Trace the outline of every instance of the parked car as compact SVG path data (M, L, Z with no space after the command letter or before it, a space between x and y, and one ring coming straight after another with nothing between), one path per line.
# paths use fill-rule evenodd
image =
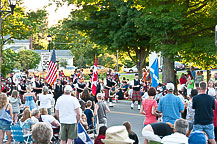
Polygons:
M131 68L124 67L123 70L125 72L129 73L138 72L137 66L136 65Z
M97 65L97 69L105 69L105 67L100 65ZM94 65L93 67L92 65L90 69L94 69Z
M183 64L179 62L175 62L175 66L174 64L175 70L179 71L177 70L182 70L186 69L186 66Z

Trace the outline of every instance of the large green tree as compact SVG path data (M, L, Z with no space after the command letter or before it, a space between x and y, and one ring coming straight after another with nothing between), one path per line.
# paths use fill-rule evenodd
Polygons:
M210 40L214 39L214 33L215 19L217 18L216 11L216 1L214 0L206 1L208 0L200 0L196 1L190 0L177 0L171 1L167 0L165 1L157 0L155 1L137 1L136 3L142 7L143 14L137 22L138 29L141 33L145 33L150 35L152 44L154 43L157 51L160 51L163 56L163 82L174 82L174 61L183 59L187 62L191 62L193 61L197 64L202 64L197 61L203 62L209 62L209 59L200 56L205 55L214 56L216 55L216 51L215 47L209 45L212 43ZM198 59L201 57L203 59Z
M35 16L35 12L26 12L25 8L21 6L22 0L20 0L17 4L16 9L15 7L14 14L12 15L4 14L2 13L0 21L0 30L1 34L0 39L0 76L1 74L1 69L2 61L5 61L2 59L2 55L3 47L6 43L12 43L13 41L13 39L19 39L19 40L28 38L35 32L37 27L41 24L42 19L36 19L36 17L41 17L41 15L37 14ZM1 0L0 6L2 6L4 3L4 8L3 6L2 10L10 10L9 5L7 0Z
M142 15L142 11L141 11L134 7L133 1L129 1L125 2L121 0L108 0L104 1L103 0L93 3L82 3L82 8L72 12L71 18L70 23L71 21L71 29L78 29L81 31L85 31L92 41L99 45L107 47L107 49L115 53L117 49L121 52L128 52L128 55L137 66L139 71L140 78L142 73L142 68L145 67L145 61L151 47L149 46L150 37L144 33L137 32L137 26L135 25L136 19ZM133 58L132 54L136 54L135 58Z
M38 53L31 50L22 50L17 53L17 57L16 61L17 61L19 65L18 64L18 69L25 70L27 70L37 68L37 67L40 62L41 58L39 54Z

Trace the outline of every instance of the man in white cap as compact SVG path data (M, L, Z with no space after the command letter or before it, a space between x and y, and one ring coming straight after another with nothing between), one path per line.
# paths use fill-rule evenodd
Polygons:
M129 138L127 130L125 126L113 126L109 128L106 131L105 139L102 139L101 141L106 144L133 144L134 142L135 141Z
M60 97L57 100L55 108L56 110L55 112L57 117L58 117L61 124L60 133L61 144L66 144L66 140L67 142L67 144L72 144L74 139L78 137L77 126L78 123L80 119L80 105L78 99L72 96L71 97L72 87L69 85L67 85L64 89L64 94Z
M173 93L175 88L173 83L167 83L166 87L167 91L167 95L161 98L158 106L158 111L163 113L163 122L169 122L173 124L177 120L175 119L180 119L181 115L182 114L179 114L184 112L184 105L182 101L179 97L174 95Z

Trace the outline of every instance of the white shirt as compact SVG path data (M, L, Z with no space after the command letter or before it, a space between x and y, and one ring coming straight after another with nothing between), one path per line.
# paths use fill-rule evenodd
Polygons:
M58 98L56 104L55 109L58 110L59 110L59 117L60 123L67 124L72 124L77 123L76 114L75 109L79 108L80 106L78 99L70 95L62 95L62 96Z
M217 95L216 94L216 92L214 88L209 88L208 91L208 95L213 96Z
M161 143L166 144L188 144L188 138L183 134L175 132L175 133L168 136L163 137L161 141Z
M39 94L40 108L40 109L43 108L51 108L51 102L53 98L54 97L50 94L42 95L44 94Z
M34 121L36 123L40 122L39 121L38 119L33 116L32 115L31 120Z
M51 123L55 121L58 122L52 115L41 115L42 121L46 123L52 127L52 128L56 128L54 125L53 127Z

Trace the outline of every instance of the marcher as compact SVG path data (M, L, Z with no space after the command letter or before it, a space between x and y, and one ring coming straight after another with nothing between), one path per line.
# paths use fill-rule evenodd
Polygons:
M132 98L131 109L135 108L134 107L135 100L136 101L138 101L138 109L139 111L141 107L140 103L141 105L141 99L142 101L140 90L141 83L139 78L138 80L138 74L135 74L135 79L134 79L132 84L133 90Z
M195 116L193 128L193 132L196 131L203 131L207 134L209 142L212 144L215 144L215 141L213 119L214 117L213 110L215 110L215 100L213 97L206 94L207 87L206 83L202 81L199 85L200 86L199 95L195 96L194 97L192 101L192 108L195 109Z
M80 105L77 98L71 96L72 88L70 85L66 85L65 89L64 90L64 94L60 97L58 99L55 107L56 111L55 110L56 115L59 120L61 124L60 134L61 144L65 144L67 139L67 144L72 144L74 139L78 137L77 126L77 125L80 120Z

